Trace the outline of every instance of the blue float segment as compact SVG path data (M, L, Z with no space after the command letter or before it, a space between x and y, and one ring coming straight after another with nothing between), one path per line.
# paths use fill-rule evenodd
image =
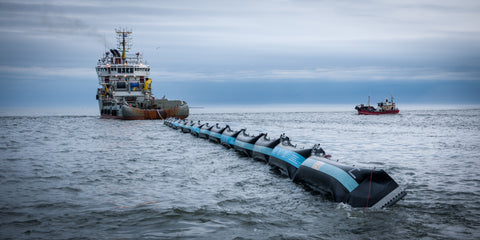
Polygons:
M253 151L258 152L265 154L269 156L272 154L273 149L271 148L270 148L263 146L255 145L253 149Z
M200 131L200 128L198 127L191 127L191 130L197 133L201 132Z
M220 139L222 135L222 134L215 132L210 132L210 136L212 137L219 138Z
M324 173L334 178L340 182L349 192L351 192L359 185L348 173L341 169L331 164L330 164L320 161L312 159L308 158L310 159L305 160L302 165L309 167L316 170Z
M235 145L235 143L236 139L234 137L228 136L222 134L221 137L221 141L227 143L231 145Z
M299 154L295 152L279 147L275 147L272 152L271 156L275 157L284 161L296 167L297 168L299 168L301 164L305 161L305 158Z
M236 140L235 143L236 146L249 150L253 150L254 146L253 144L247 143L242 141Z
M201 129L200 132L201 133L206 135L210 135L210 131L205 129Z

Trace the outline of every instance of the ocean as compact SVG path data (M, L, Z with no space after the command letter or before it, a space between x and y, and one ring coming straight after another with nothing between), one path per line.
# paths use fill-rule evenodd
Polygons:
M16 111L0 110L0 239L300 239L480 239L480 106L419 106L403 107L398 115L360 116L349 106L227 107L191 109L190 120L214 123L227 123L234 129L247 128L247 132L254 134L265 132L271 137L285 133L297 147L310 147L317 143L335 160L347 165L383 169L409 194L390 208L378 210L353 208L348 205L329 201L271 170L268 165L239 155L221 146L169 128L160 121L128 121L100 119L96 110L70 110L44 111L39 109Z

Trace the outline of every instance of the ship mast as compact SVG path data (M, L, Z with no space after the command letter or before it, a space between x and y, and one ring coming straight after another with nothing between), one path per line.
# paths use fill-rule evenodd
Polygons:
M118 47L119 49L121 44L122 48L122 59L125 64L126 56L126 51L130 50L131 46L130 35L132 32L131 30L121 29L116 29L117 37L119 45Z

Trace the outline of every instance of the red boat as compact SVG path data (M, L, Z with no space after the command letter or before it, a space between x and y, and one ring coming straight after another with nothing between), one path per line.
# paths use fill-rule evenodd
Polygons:
M388 98L383 102L378 103L378 108L376 108L372 106L370 106L370 97L369 95L368 101L368 105L366 106L363 104L357 105L355 108L358 112L359 115L371 115L392 114L398 114L399 110L396 106L393 100L393 96L392 95L391 100L389 103Z

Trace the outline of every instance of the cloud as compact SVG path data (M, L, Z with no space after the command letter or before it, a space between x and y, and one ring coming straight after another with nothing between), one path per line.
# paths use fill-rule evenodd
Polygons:
M216 0L142 1L140 5L124 0L114 2L90 0L81 1L3 0L0 4L0 40L11 45L1 47L15 54L14 48L21 48L36 52L43 62L27 60L32 58L26 54L23 68L13 68L4 61L0 71L24 73L24 75L47 74L66 74L70 71L85 77L95 75L93 67L100 52L92 57L84 50L91 48L92 39L103 48L107 36L107 46L113 46L114 28L123 26L133 29L134 51L145 51L153 71L152 77L170 81L192 81L196 80L215 81L251 81L255 80L274 81L302 80L307 81L364 81L407 80L479 80L480 44L480 2L466 0L450 1L416 0L394 1L311 1L307 0L225 1ZM42 57L55 55L60 56L66 52L73 56L78 67L66 66L65 57ZM48 39L53 47L47 50L40 50L39 38ZM12 44L21 41L23 46ZM60 66L51 69L45 66Z
M475 75L462 72L442 71L437 69L419 68L396 68L374 67L355 67L351 68L335 67L329 68L303 69L282 69L260 70L246 70L203 72L170 71L162 69L152 69L151 77L156 81L167 82L194 82L198 81L207 82L227 82L231 81L240 82L293 82L297 81L306 82L314 82L335 81L348 82L401 81L467 81L478 80L480 72ZM96 73L94 68L86 67L42 67L38 66L26 67L22 67L0 66L0 75L2 75L4 80L16 78L28 80L37 79L56 79L76 81L79 79L88 79L88 82L96 82Z
M0 75L2 75L1 81L11 81L12 78L27 80L37 80L46 78L49 79L58 79L61 81L70 81L68 80L76 81L79 79L96 79L96 73L94 68L90 68L80 67L76 68L54 67L41 67L37 66L23 67L0 66Z
M152 76L163 81L192 81L227 82L233 80L239 82L250 82L254 81L275 82L301 81L306 82L338 81L347 82L358 82L363 81L367 82L378 81L464 81L479 80L480 71L473 73L458 72L427 68L401 68L381 67L375 66L373 67L351 67L347 68L343 67L328 67L312 69L289 69L251 70L224 72L203 73L195 72L177 72L161 70L152 72Z
M275 0L265 1L246 0L242 1L142 1L142 4L133 4L129 1L114 1L116 2L86 0L88 1L7 1L1 3L2 20L4 31L18 31L23 28L25 32L33 30L39 33L77 35L89 36L104 44L104 35L111 32L114 27L125 26L150 39L150 44L154 42L159 46L180 44L186 46L233 47L237 48L279 51L291 49L300 52L320 52L326 49L342 50L345 46L360 48L369 41L394 43L384 44L387 48L395 48L394 42L415 41L429 39L465 39L478 40L480 36L479 26L475 23L480 22L478 1L400 1L279 1Z
M93 5L81 5L77 3L73 3L65 6L60 3L52 2L46 2L42 3L37 1L31 2L22 1L18 2L11 2L8 1L0 3L0 13L2 13L2 17L0 17L2 28L1 32L12 33L20 33L34 37L49 37L61 35L74 36L83 36L94 39L99 44L104 45L107 41L104 35L96 28L94 23L88 23L81 17L71 13L72 8L91 7Z

